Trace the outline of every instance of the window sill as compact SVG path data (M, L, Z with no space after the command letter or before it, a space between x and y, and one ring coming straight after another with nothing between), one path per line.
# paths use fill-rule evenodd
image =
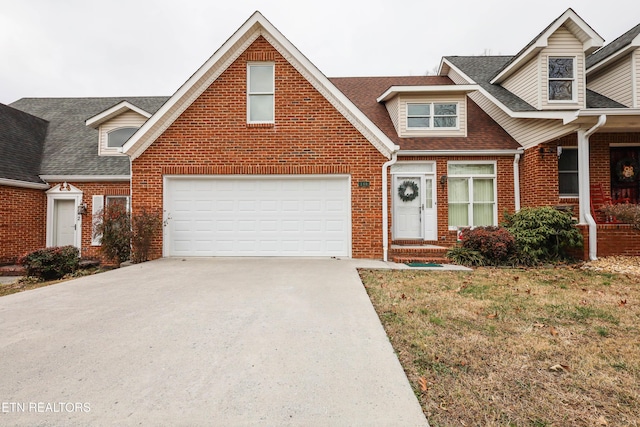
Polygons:
M247 128L271 128L275 127L275 123L247 123Z

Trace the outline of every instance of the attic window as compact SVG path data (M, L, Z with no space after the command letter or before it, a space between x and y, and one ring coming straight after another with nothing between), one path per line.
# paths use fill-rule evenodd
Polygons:
M574 101L575 68L574 63L574 58L560 57L549 57L549 65L548 69L549 77L549 101Z
M457 120L457 103L409 103L407 106L407 129L433 129L437 128L446 129L456 129L458 125Z
M247 114L248 123L274 123L274 88L275 84L274 77L274 64L268 63L248 63Z
M124 127L111 131L107 134L108 138L107 146L110 148L117 148L122 147L131 136L136 132L138 128L134 127Z

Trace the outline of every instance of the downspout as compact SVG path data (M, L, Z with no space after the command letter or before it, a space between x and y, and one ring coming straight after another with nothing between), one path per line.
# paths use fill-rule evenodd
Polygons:
M388 226L389 222L388 213L388 171L389 167L397 162L397 158L399 146L395 146L390 160L384 163L382 167L382 217L383 257L384 262L388 262Z
M513 169L514 179L514 198L515 212L519 211L521 207L520 192L520 179L519 162L521 157L521 153L517 153L514 157Z
M598 121L593 127L585 131L584 129L578 129L577 133L578 139L578 166L579 188L579 198L580 224L587 224L589 232L589 260L597 260L597 226L590 210L590 182L589 159L589 140L590 136L605 124L607 118L604 114L599 116Z

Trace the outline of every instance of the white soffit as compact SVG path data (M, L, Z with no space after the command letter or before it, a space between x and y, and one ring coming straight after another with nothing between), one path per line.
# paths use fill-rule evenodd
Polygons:
M480 89L479 85L458 85L453 84L449 85L440 85L418 86L392 86L377 99L377 102L381 102L386 101L400 94L415 94L452 93L467 93L479 90Z

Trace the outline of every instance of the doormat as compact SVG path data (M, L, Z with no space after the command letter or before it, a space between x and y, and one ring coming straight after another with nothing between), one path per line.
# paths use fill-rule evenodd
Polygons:
M443 267L441 264L431 263L413 262L409 262L411 263L404 263L408 266L413 267Z

